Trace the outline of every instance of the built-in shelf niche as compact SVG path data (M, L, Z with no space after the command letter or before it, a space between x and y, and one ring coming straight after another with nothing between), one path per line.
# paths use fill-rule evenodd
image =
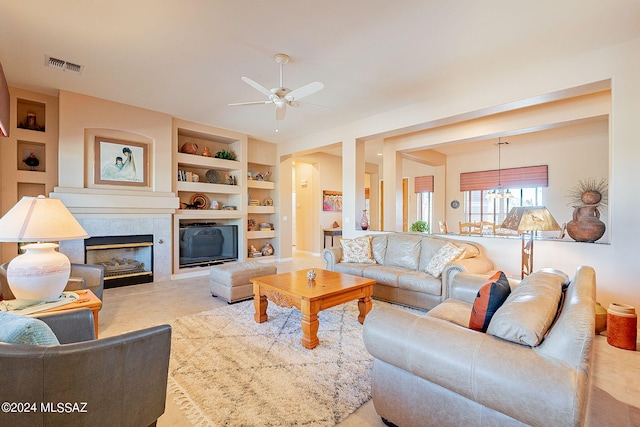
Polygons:
M46 104L40 102L18 98L17 99L17 104L16 113L17 121L16 126L18 128L42 132L45 132L46 116Z
M18 140L17 143L17 169L27 171L42 172L46 172L46 158L45 160L46 147L44 143Z

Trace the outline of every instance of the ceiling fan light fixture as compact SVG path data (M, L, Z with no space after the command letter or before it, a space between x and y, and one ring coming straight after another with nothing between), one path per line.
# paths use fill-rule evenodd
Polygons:
M299 105L299 100L316 92L323 89L324 85L320 82L313 82L293 90L284 87L283 82L283 65L290 61L290 56L281 53L274 55L274 60L280 67L280 87L269 89L247 77L241 77L243 81L267 97L267 101L256 101L235 103L227 104L231 106L267 104L274 104L276 107L276 121L284 119L287 106L296 107Z

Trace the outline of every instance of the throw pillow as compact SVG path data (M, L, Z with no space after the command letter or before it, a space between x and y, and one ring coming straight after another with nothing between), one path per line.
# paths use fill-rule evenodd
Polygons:
M474 301L469 323L469 328L475 330L482 332L486 332L488 326L494 314L507 298L511 292L511 289L507 278L501 270L492 275L488 280L479 290Z
M461 248L451 243L448 243L441 248L440 248L429 262L425 270L429 274L436 278L440 277L445 266L450 263L464 257L464 248Z
M496 312L490 322L487 333L506 340L533 347L540 344L557 313L563 286L564 278L556 274L541 272L537 272L528 276L516 287L503 304Z
M340 239L340 243L342 248L342 257L340 262L347 262L371 264L377 263L373 257L371 247L371 236L366 236L353 239Z
M0 342L15 344L40 345L59 345L58 339L48 325L41 320L14 313L0 311Z

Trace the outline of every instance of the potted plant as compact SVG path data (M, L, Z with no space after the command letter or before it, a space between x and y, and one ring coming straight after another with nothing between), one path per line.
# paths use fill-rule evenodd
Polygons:
M410 231L415 232L429 233L430 232L430 228L428 223L424 221L420 220L413 223L410 228Z
M223 150L225 149L218 151L215 155L216 158L224 159L229 160L236 160L236 153L231 150Z

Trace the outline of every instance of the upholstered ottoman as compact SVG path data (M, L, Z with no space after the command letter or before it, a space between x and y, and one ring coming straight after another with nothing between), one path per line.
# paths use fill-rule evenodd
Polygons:
M271 264L254 261L249 262L241 262L227 263L210 267L210 290L213 296L218 296L230 303L248 299L253 297L253 286L250 280L251 278L274 274L278 271L275 264Z

